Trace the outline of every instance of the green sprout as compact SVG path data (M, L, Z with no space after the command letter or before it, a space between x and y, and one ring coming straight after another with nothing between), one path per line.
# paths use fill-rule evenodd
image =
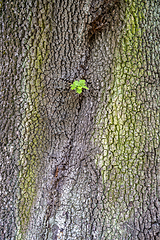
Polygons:
M81 93L83 88L86 89L90 89L84 84L86 84L85 80L81 80L77 81L76 80L72 83L74 84L69 85L71 86L71 90L75 90L79 95Z

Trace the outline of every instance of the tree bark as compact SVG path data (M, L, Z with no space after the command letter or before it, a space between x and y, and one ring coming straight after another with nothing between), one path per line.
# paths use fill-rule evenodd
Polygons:
M159 82L160 72L159 58L160 38L159 18L160 4L158 0L112 0L77 0L56 1L48 0L15 0L8 2L1 2L2 39L1 124L1 145L0 167L1 191L0 207L1 224L0 239L32 240L36 239L41 240L61 239L66 240L82 239L91 240L127 240L160 239L160 160L159 127L160 86ZM79 79L85 79L89 90L84 90L80 95L70 89L70 84Z

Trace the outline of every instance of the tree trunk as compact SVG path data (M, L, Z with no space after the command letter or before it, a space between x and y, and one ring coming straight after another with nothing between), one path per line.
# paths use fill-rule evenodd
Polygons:
M13 239L20 240L54 240L58 239L69 240L84 239L88 240L149 239L160 239L160 160L159 127L160 86L159 82L160 72L159 58L160 38L159 18L160 4L158 0L101 0L56 1L48 0L13 0L1 2L2 36L2 47L1 116L1 152L0 163L1 195L0 204L1 228L0 239L7 240ZM74 91L70 90L70 84L79 79L85 79L89 90L84 90L80 95Z

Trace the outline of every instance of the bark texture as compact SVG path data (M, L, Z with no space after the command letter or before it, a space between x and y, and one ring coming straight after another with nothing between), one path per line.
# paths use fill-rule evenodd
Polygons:
M67 0L63 1L41 0L17 0L1 2L2 38L1 103L0 176L1 184L0 205L0 239L5 240L15 239L20 240L78 240L133 240L160 239L160 146L159 142L160 72L159 58L160 40L159 14L160 10L159 0L101 0ZM75 92L70 90L70 84L75 80L85 79L89 90L85 90L79 95Z

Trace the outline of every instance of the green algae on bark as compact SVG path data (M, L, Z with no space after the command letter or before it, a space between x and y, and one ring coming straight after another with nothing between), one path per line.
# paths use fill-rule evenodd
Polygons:
M96 156L96 164L101 170L104 186L107 190L108 208L112 209L117 212L117 216L114 222L116 229L123 235L122 230L119 223L128 221L133 215L134 204L138 207L142 207L142 203L147 196L146 189L144 182L145 178L145 173L148 166L148 154L158 147L159 143L158 131L159 127L159 115L157 112L157 103L150 97L154 90L154 86L148 82L151 74L150 70L146 61L147 53L143 40L148 26L146 25L147 17L147 11L145 15L143 9L147 9L148 3L138 2L137 0L133 1L126 0L125 19L125 25L114 51L113 55L112 74L110 82L110 92L108 101L105 107L100 109L97 118L97 128L99 128L97 137L103 150L101 154ZM107 237L112 236L108 229ZM109 210L108 217L113 216ZM153 191L156 189L153 183ZM109 219L105 221L111 221Z
M19 165L20 169L19 174L19 186L18 213L17 224L18 228L17 239L24 239L30 219L33 204L36 197L38 182L38 175L41 168L43 158L47 148L46 143L48 132L46 122L44 119L44 105L46 104L45 97L46 96L44 86L44 71L48 69L49 52L48 39L49 35L47 31L51 28L50 23L47 18L47 14L49 14L50 8L49 9L49 3L46 5L39 4L38 8L33 8L32 13L27 22L31 33L26 40L27 49L25 51L25 60L23 66L24 71L21 86L22 99L23 99L21 108L22 108L21 136L20 145L20 156ZM34 23L37 17L38 31L34 30ZM38 11L40 15L37 14Z

